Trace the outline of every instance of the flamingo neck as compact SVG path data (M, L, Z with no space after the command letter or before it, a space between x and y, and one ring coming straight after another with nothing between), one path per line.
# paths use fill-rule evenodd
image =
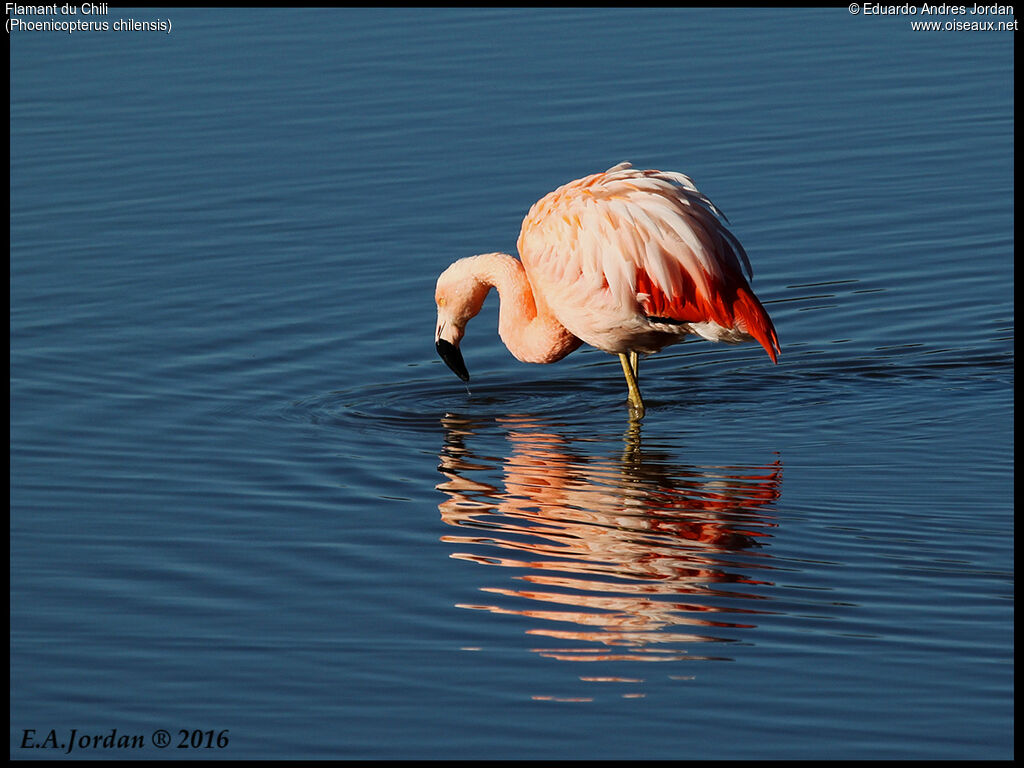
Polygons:
M504 253L492 253L471 258L474 278L487 286L496 288L500 297L499 335L510 352L520 361L535 363L551 363L561 359L579 347L583 342L567 330L554 316L541 297L536 297L523 265L518 259Z

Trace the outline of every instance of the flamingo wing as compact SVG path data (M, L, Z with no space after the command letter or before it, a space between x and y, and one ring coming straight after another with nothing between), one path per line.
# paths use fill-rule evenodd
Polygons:
M696 324L696 332L710 323L722 330L718 338L735 341L728 334L738 332L759 341L774 362L780 346L771 320L743 275L752 273L743 246L722 222L726 218L687 176L677 173L633 169L627 162L605 171L565 185L534 204L524 221L518 245L525 269L532 276L540 272L551 293L560 290L574 293L577 302L611 303L624 310L643 315L649 322L666 326Z

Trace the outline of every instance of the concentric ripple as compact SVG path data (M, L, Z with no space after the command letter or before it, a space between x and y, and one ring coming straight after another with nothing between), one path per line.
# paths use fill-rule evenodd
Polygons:
M293 421L403 431L438 431L440 417L450 413L471 413L478 418L491 419L518 413L528 413L540 417L571 416L574 412L582 418L596 408L605 411L621 408L625 413L625 391L603 381L575 380L512 382L498 378L465 386L446 377L403 381L377 386L362 386L315 395L276 408L278 417Z

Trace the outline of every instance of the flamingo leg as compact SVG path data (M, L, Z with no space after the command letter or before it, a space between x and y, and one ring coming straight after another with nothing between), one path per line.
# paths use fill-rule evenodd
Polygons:
M645 414L645 408L637 382L638 360L635 352L631 352L628 359L625 353L620 353L619 356L629 391L629 402L631 417L638 420L643 418ZM632 363L630 358L633 358Z

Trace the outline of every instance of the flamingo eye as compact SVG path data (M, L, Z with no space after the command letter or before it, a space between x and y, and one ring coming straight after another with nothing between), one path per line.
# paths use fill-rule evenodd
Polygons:
M444 307L447 302L447 300L443 297L439 298L438 298L436 304L440 307Z

